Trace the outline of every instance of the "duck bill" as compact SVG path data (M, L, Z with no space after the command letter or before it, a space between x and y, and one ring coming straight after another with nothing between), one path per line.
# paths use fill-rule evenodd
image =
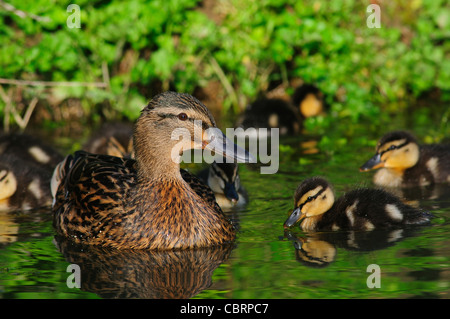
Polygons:
M234 185L234 183L225 183L224 193L227 198L228 199L234 204L236 204L239 199L239 196Z
M377 153L364 164L360 167L360 170L361 172L379 168L382 167L384 167L384 162L381 161L381 155Z
M241 147L237 145L223 134L222 131L217 128L209 128L204 132L202 142L202 147L204 150L208 150L222 156L233 160L239 163L256 163L256 160L254 156Z
M306 217L306 215L302 213L299 207L293 210L293 211L286 221L285 220L284 227L285 229L291 227Z

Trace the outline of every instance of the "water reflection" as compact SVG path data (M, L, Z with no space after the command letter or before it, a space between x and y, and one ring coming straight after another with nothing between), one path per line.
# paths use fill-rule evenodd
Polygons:
M337 254L337 248L347 249L346 250L366 252L384 249L393 246L398 242L408 237L414 236L418 229L417 226L413 228L408 228L384 230L362 231L347 231L321 232L297 234L289 231L285 232L284 237L293 242L296 260L302 264L309 267L325 267L334 262Z
M166 251L119 250L96 247L79 246L59 238L55 238L56 244L58 248L68 262L79 265L81 272L81 290L95 293L103 298L147 298L158 299L169 298L173 299L182 298L191 298L210 286L212 282L211 278L214 270L221 264L227 260L233 248L232 245L221 246L201 249Z
M17 241L25 240L30 237L35 238L39 238L47 236L49 234L44 230L39 229L39 231L33 227L42 223L46 223L50 221L52 217L48 207L24 211L13 211L15 212L0 211L0 249L4 249L13 243Z
M395 188L383 187L383 189L387 191L392 193L402 199L407 203L414 206L420 206L425 209L435 209L444 208L448 207L450 199L450 186L447 184L431 184L433 185L402 188ZM432 204L428 206L428 202L432 202Z
M0 247L2 247L14 242L17 241L18 234L19 230L19 225L14 219L11 215L6 212L0 212Z

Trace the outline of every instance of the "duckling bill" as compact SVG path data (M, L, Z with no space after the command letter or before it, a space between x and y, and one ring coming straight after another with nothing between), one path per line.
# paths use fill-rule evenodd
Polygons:
M54 223L58 234L80 243L119 248L148 249L184 249L219 245L231 242L235 239L235 229L214 200L214 194L208 186L202 183L199 179L185 171L180 171L179 162L173 160L173 148L179 143L183 143L183 149L196 148L208 149L213 148L215 152L239 161L253 159L247 152L231 142L218 130L208 130L217 126L207 107L195 98L187 94L166 92L154 97L143 110L134 127L133 139L135 159L92 154L80 151L73 156L69 156L57 166L52 179ZM172 132L181 128L191 133L192 139L179 141L171 138ZM201 141L194 140L194 130L201 131Z
M299 222L302 229L306 231L339 230L370 230L382 228L399 227L407 225L420 225L429 223L431 216L430 214L405 204L398 198L384 190L364 188L352 190L336 200L332 186L328 181L320 177L315 177L304 180L298 187L294 195L295 208L284 224L285 229Z
M374 183L381 186L394 187L424 186L439 183L450 182L450 145L437 144L429 145L419 145L415 137L407 131L394 131L388 133L379 140L376 150L376 154L360 167L360 171L364 172L370 170L379 169L374 176Z
M223 210L227 210L247 204L248 200L248 196L246 191L242 186L240 182L240 177L238 171L239 168L237 163L221 163L213 162L208 169L203 170L198 173L198 177L210 187L215 194L216 201Z

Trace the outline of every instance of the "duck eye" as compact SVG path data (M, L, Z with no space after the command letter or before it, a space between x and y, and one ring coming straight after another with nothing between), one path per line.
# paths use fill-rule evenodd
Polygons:
M182 121L184 121L188 119L188 117L186 113L180 113L178 116L178 118Z
M397 148L395 145L391 145L388 149L388 151L389 151L393 150Z
M307 199L307 201L309 201L313 200L313 196L309 196Z

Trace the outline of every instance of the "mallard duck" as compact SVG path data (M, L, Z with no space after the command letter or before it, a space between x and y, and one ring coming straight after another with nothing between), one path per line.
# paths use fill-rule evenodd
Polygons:
M213 162L208 168L199 172L198 177L211 188L215 195L216 201L222 209L230 209L234 207L240 207L245 205L248 201L248 195L244 188L240 185L240 177L238 171L238 163L219 163Z
M69 156L56 167L52 182L52 190L55 195L53 207L55 228L60 235L68 238L75 242L119 248L150 249L183 249L218 245L231 242L235 239L235 230L232 223L227 219L214 199L214 194L209 187L187 171L183 177L179 166L182 150L199 149L212 150L221 155L240 161L254 160L252 156L229 140L216 127L215 121L206 107L199 100L187 94L166 92L154 97L142 111L135 125L133 137L135 159L122 158L104 155L96 155L80 151L76 152L74 156Z
M333 230L371 230L381 228L397 227L407 225L419 225L429 223L431 216L430 214L405 204L397 197L381 189L360 188L348 192L335 201L334 191L331 185L326 179L319 177L313 177L305 180L299 185L295 193L294 200L295 208L290 216L284 223L285 228L290 227L301 220L301 228L306 231Z
M424 186L436 183L450 182L450 145L437 144L431 145L419 145L416 139L411 133L404 131L394 131L387 134L380 139L376 148L376 154L363 165L360 167L360 171L366 171L381 168L374 176L374 183L381 186L401 187L414 186Z
M248 106L237 122L235 127L240 127L244 129L253 128L280 128L279 135L295 135L300 134L304 119L312 116L316 116L323 113L325 109L322 94L319 89L312 85L308 84L304 84L296 89L290 101L279 98L262 98L257 100Z
M128 157L132 156L133 150L132 136L133 132L133 128L132 124L119 122L117 123L107 123L102 125L99 130L96 131L84 145L82 149L88 152L96 154L102 154L120 157Z
M240 180L238 172L238 165L235 163L219 163L213 162L210 167L201 171L197 175L201 181L209 186L215 194L215 199L221 208L227 210L245 205L248 199L246 191L240 185ZM120 157L129 157L133 158L132 133L132 128L125 124L116 125L115 123L108 123L93 135L82 149L90 153L109 155ZM188 183L192 182L191 175L181 168L181 173L183 177Z
M50 182L53 170L57 163L62 159L62 155L46 143L35 137L23 134L5 134L0 137L0 211L26 210L38 208L51 205L52 200L50 189Z

